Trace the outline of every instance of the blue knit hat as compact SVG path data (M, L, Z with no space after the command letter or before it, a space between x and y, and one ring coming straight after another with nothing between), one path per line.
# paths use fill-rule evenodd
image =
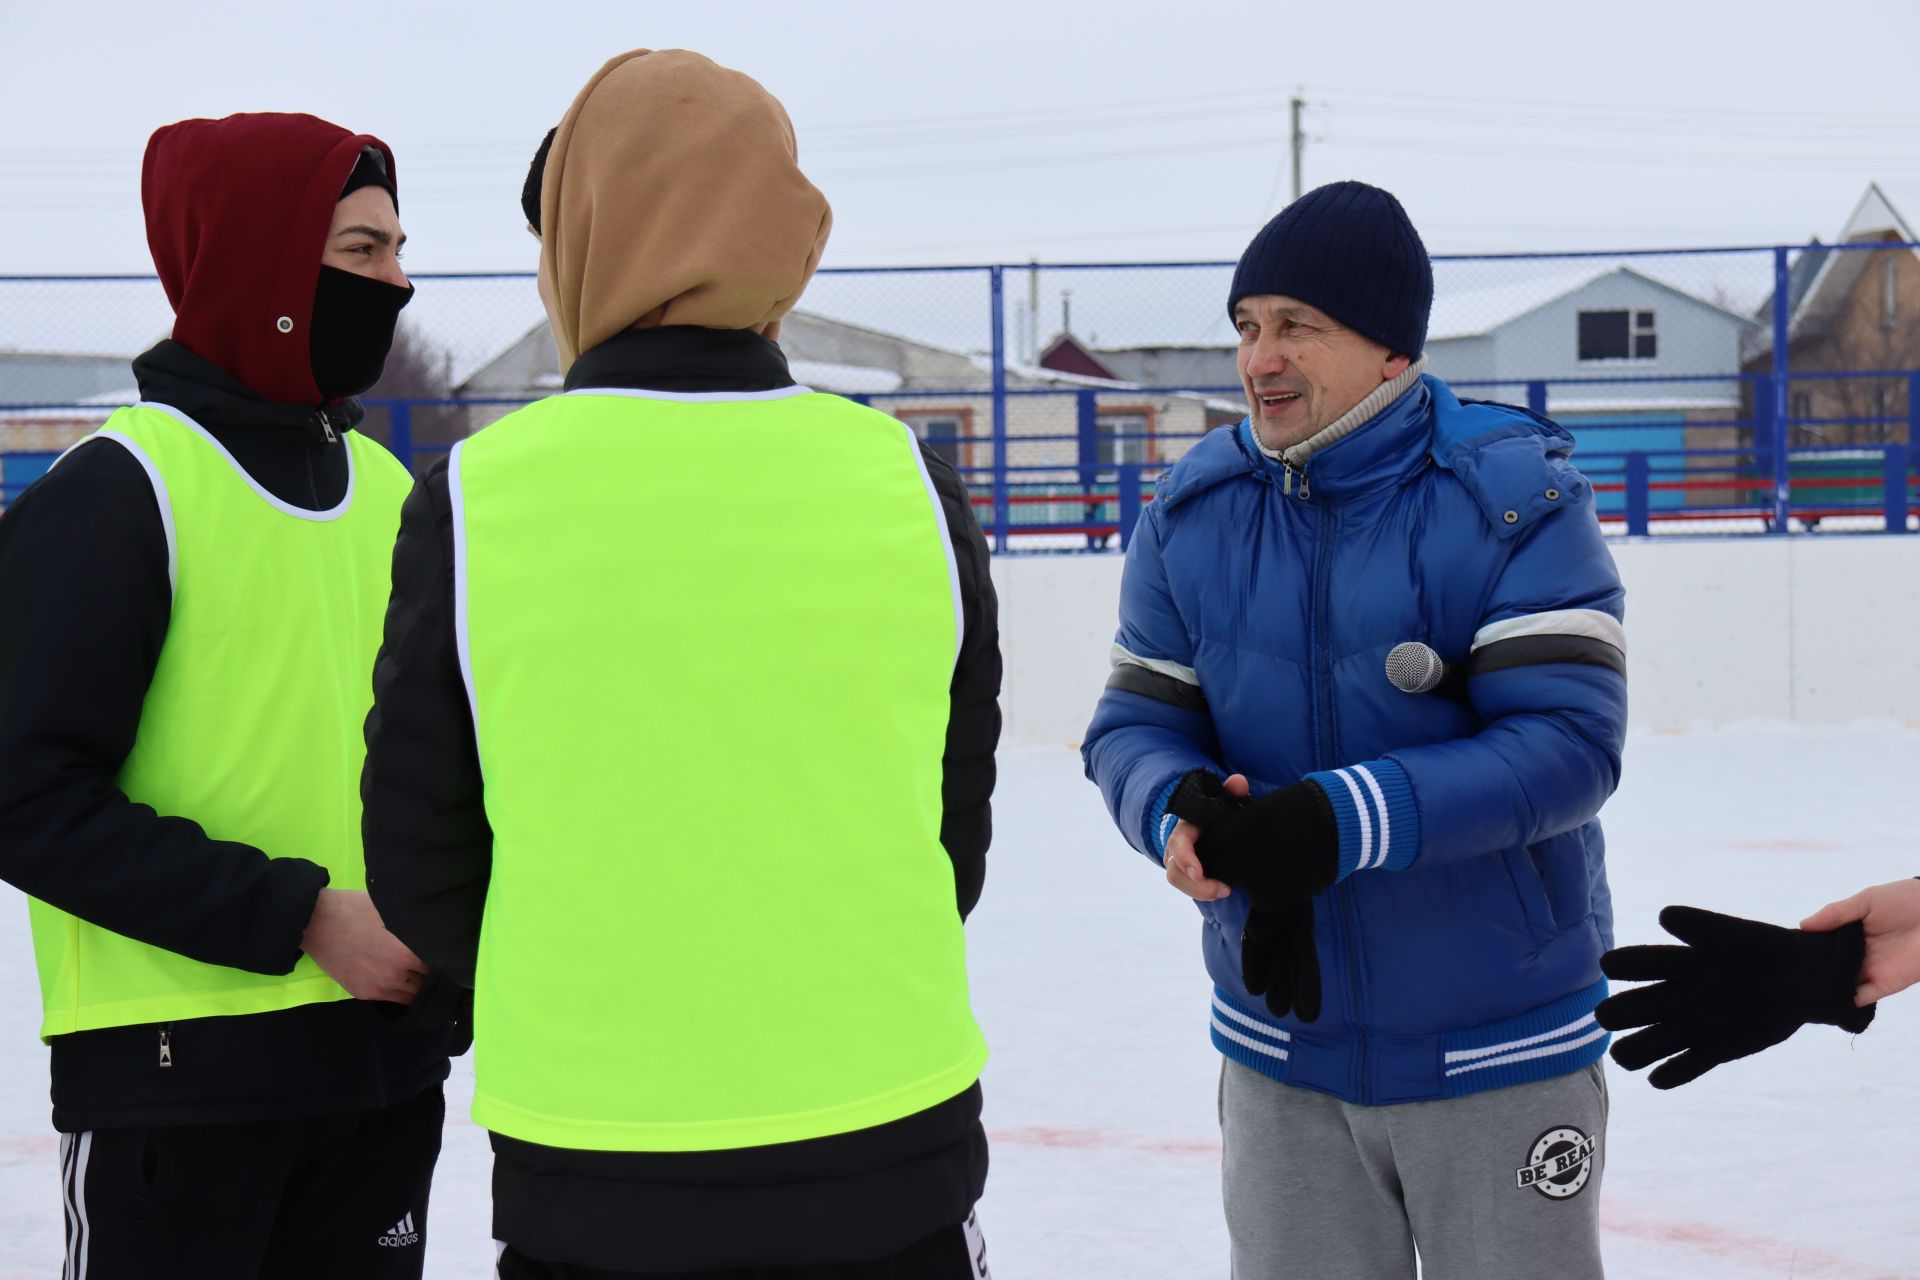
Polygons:
M1228 305L1229 316L1243 297L1284 294L1322 310L1347 327L1381 343L1397 354L1417 357L1423 351L1433 296L1433 273L1427 250L1397 199L1387 191L1356 181L1341 181L1315 189L1291 203L1255 235L1236 267Z

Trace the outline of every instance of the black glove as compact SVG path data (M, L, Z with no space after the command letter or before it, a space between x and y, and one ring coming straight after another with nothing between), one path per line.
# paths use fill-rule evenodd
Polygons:
M1689 946L1645 945L1617 948L1600 958L1606 976L1625 981L1663 980L1606 999L1595 1010L1596 1021L1610 1030L1646 1027L1612 1045L1613 1059L1629 1071L1672 1057L1649 1076L1651 1085L1664 1090L1687 1083L1720 1064L1761 1051L1788 1038L1805 1022L1831 1024L1858 1034L1874 1018L1875 1006L1855 1007L1853 1000L1864 955L1864 928L1858 921L1826 933L1805 932L1684 906L1668 906L1659 916L1663 928Z
M1254 907L1241 936L1242 979L1251 995L1264 996L1267 1007L1278 1018L1294 1012L1303 1023L1316 1020L1321 1010L1321 974L1315 946L1311 896L1271 913ZM1222 778L1208 770L1193 770L1183 777L1168 803L1168 811L1210 833L1221 824L1255 807L1255 802L1226 792Z
M1293 1012L1303 1024L1316 1021L1321 1011L1321 974L1314 938L1314 911L1311 897L1276 913L1254 908L1240 938L1243 980L1250 994L1264 997L1267 1008L1278 1018Z
M1204 829L1195 849L1207 875L1245 891L1260 910L1275 913L1302 902L1333 883L1337 875L1339 838L1332 805L1318 784L1302 781L1241 805Z
M1250 803L1246 797L1235 796L1226 791L1223 778L1209 770L1195 769L1182 776L1168 802L1168 812L1203 829Z

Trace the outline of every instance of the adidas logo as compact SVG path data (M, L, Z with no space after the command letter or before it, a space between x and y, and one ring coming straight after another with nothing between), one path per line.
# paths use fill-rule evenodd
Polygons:
M377 1242L382 1247L401 1248L418 1244L421 1238L420 1233L416 1230L412 1213L408 1212L397 1224L382 1235Z

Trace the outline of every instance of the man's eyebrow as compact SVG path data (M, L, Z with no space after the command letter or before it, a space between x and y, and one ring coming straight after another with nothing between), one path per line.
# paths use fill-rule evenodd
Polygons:
M367 236L383 246L393 245L396 241L391 233L383 229L366 224L355 224L343 228L333 233L333 238L355 234ZM398 244L404 246L408 239L404 232L398 237Z

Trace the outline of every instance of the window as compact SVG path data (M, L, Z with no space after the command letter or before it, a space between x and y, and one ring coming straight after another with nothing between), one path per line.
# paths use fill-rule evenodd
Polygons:
M963 466L962 449L971 435L972 409L932 409L896 412L896 416L908 426L918 438L928 443L934 453L957 468Z
M1133 407L1099 408L1097 425L1098 435L1097 459L1102 465L1143 464L1155 461L1154 437L1155 413L1151 407Z
M1893 412L1893 399L1890 387L1884 382L1875 383L1873 398L1873 413L1875 418L1881 420L1871 425L1878 427L1886 425L1885 420L1891 417Z
M1649 310L1606 310L1578 312L1578 358L1582 361L1623 360L1651 360L1657 358L1656 312Z
M1811 392L1797 391L1792 393L1790 404L1790 417L1797 421L1803 421L1813 416Z
M1887 258L1883 264L1882 287L1882 326L1890 329L1896 326L1898 311L1898 264L1895 258Z

